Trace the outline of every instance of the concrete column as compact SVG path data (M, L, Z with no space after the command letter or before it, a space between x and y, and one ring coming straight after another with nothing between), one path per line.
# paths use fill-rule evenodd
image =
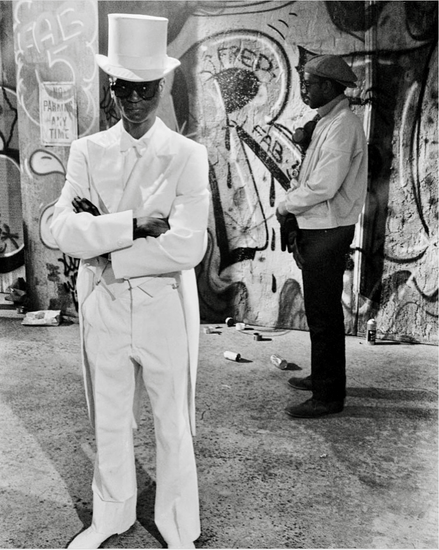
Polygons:
M26 279L29 287L30 309L62 309L75 315L74 290L76 273L75 262L63 255L57 248L48 229L52 214L52 208L64 183L67 160L72 139L98 131L99 127L98 72L94 60L98 42L98 19L97 0L72 0L64 2L45 0L32 0L28 2L14 0L14 36L19 122L22 197L26 259Z

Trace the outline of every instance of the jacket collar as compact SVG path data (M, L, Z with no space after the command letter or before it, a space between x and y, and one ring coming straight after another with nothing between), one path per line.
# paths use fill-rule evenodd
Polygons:
M140 155L142 155L154 137L157 121L157 119L151 128L140 138L136 139L127 132L124 127L121 123L120 144L120 151L124 152L134 147Z
M88 148L91 170L91 184L100 197L108 212L115 212L123 193L123 154L121 154L121 146L123 123L120 121L108 130L91 136L88 142ZM155 157L173 156L176 152L174 140L170 139L171 130L157 117L148 145L148 152Z
M154 154L161 156L164 155L175 154L175 149L172 145L172 140L169 139L170 130L159 117L156 117L156 121L150 130L138 140L134 138L123 128L123 124L121 120L109 129L103 132L100 132L91 136L91 140L98 148L102 149L102 155L110 150L114 154L114 147L118 145L119 152L125 151L130 147L136 145L141 145L146 144L153 149Z
M344 94L340 94L332 100L323 106L317 109L318 114L320 117L324 117L330 113L339 105L341 109L349 106L349 100Z

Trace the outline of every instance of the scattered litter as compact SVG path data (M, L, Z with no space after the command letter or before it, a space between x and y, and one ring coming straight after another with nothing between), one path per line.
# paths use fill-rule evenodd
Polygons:
M226 325L229 326L229 327L234 325L235 323L234 319L231 317L227 317L225 321Z
M206 334L214 334L221 335L221 330L219 330L223 327L219 327L209 326L203 328L203 332Z
M320 455L320 458L327 458L328 455L327 454L324 454Z
M25 280L19 276L6 290L5 300L13 302L16 307L21 309L25 307L27 300L27 286Z
M253 339L257 341L261 341L262 339L262 337L259 333L255 332L253 336Z
M56 326L59 325L61 321L61 310L40 310L42 311L27 312L21 324L25 325Z
M376 341L377 325L375 319L371 318L367 323L366 340L367 344L372 345L374 345Z
M237 330L244 330L246 327L245 323L239 322L235 324L236 331Z
M286 370L288 366L288 362L284 359L280 358L278 355L274 354L270 356L270 360L273 365L281 370Z
M225 351L224 353L224 357L229 360L239 362L241 358L241 354L230 351Z

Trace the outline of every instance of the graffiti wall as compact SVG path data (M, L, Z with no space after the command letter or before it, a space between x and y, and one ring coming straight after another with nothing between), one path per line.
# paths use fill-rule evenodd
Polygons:
M23 225L20 180L17 98L16 93L16 77L13 47L12 12L12 3L0 2L0 67L1 71L0 88L0 292L6 292L9 286L15 282L19 277L25 278Z
M208 252L198 272L202 317L209 322L222 322L228 315L253 324L306 329L300 272L288 254L281 251L275 207L289 186L293 171L300 168L302 154L292 140L292 131L313 116L302 100L301 81L304 63L314 54L327 53L342 55L358 75L359 88L350 93L351 106L364 123L370 147L370 176L368 201L354 241L345 276L344 307L347 333L363 333L369 317L377 317L380 336L418 341L437 341L437 33L437 4L432 2L303 2L273 1L245 2L237 0L225 2L128 2L126 11L164 15L170 19L169 49L183 63L169 85L169 98L161 115L173 128L205 144L209 152L212 205ZM103 108L107 127L117 119L104 84ZM111 2L101 2L100 22L112 8ZM106 49L105 28L101 28L101 48Z
M344 306L347 332L364 332L368 318L377 317L380 336L418 341L437 341L437 31L437 3L427 2L384 2L365 4L363 2L253 2L251 6L242 2L198 2L180 35L170 44L174 55L180 54L182 73L176 75L172 97L178 97L178 126L204 143L209 150L212 205L209 249L198 276L204 318L219 321L230 315L251 323L281 327L306 328L299 271L288 255L281 251L274 207L290 184L292 171L300 165L301 155L291 139L292 131L311 115L301 98L301 74L304 63L314 54L333 53L343 56L359 77L359 88L350 96L352 107L363 120L370 146L370 176L368 201L357 235L345 278Z
M274 1L193 1L139 2L129 0L117 3L117 11L169 17L169 54L180 59L182 65L169 79L160 115L170 127L206 145L209 155L212 200L208 251L197 271L202 317L207 322L219 322L230 316L252 324L307 329L303 303L301 274L290 255L282 251L275 211L303 157L292 138L293 131L315 116L302 99L303 66L312 55L327 53L342 55L357 74L359 87L349 91L351 106L363 122L369 142L370 175L368 199L347 263L343 300L347 333L363 333L368 319L376 316L381 337L437 342L437 2ZM118 118L108 91L108 81L101 72L99 85L92 55L99 34L99 51L107 53L107 14L115 11L115 1L14 1L14 13L18 103L23 114L25 137L19 139L25 193L23 210L31 245L31 280L44 307L55 303L74 306L76 262L57 251L47 230L53 204L62 185L69 147L41 145L37 91L43 82L73 83L76 93L78 136L95 130L100 117L100 129L112 125ZM99 90L100 109L94 99Z
M347 43L339 51L358 72L360 81L364 79L364 60L354 55L362 43L340 31L332 24L324 3L316 2L188 2L183 10L176 9L184 3L128 2L126 10L167 16L170 20L169 52L183 63L168 83L169 97L160 115L175 129L205 144L209 153L212 202L208 252L198 271L198 279L202 317L209 322L223 321L228 315L253 324L306 329L300 272L289 254L281 251L278 221L275 217L276 205L288 190L293 173L301 166L302 152L292 141L293 130L313 117L314 113L303 102L301 81L304 65L311 56L333 47L334 40ZM347 331L353 331L352 271L347 274L344 303L347 314ZM352 104L361 117L364 101L362 87L351 94ZM108 100L108 93L104 93L101 104L106 114L106 124L114 123L114 111ZM111 2L99 3L101 23L112 6ZM315 41L313 32L309 27L311 21L320 21L319 41ZM101 29L101 47L106 48L106 39Z
M366 252L371 258L365 265L365 297L371 299L383 335L416 341L437 341L438 287L438 250L437 245L438 193L438 141L437 2L407 2L401 10L400 19L405 32L398 37L386 36L385 27L378 25L377 34L380 48L377 54L378 86L374 142L380 166L372 183L370 207L368 213L371 223L370 244Z
M31 300L31 307L45 309L61 309L74 314L76 301L75 286L77 262L61 253L56 247L49 230L53 205L59 195L65 179L65 170L71 141L74 137L97 131L99 118L97 73L94 63L94 55L97 51L97 2L89 0L55 1L28 1L14 0L13 11L15 62L17 73L17 97L19 121L22 202L26 244L27 283Z

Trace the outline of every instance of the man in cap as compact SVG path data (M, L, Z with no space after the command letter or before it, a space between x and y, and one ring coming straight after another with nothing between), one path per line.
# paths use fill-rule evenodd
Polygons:
M312 392L312 397L299 405L291 404L285 410L291 417L312 418L343 411L346 393L345 342L344 320L342 303L343 275L356 224L364 204L367 187L367 143L361 122L349 108L349 102L344 93L346 87L355 88L356 76L341 56L321 55L310 60L304 67L304 85L307 95L307 102L312 109L317 109L318 120L300 170L297 184L288 191L284 201L277 206L277 216L281 226L281 232L302 271L304 302L311 343L311 375L304 378L292 377L288 382L293 388Z
M168 19L137 15L109 14L109 56L97 55L97 63L110 77L112 95L121 114L121 121L108 130L72 142L64 188L54 210L52 232L62 252L81 259L77 283L85 384L90 417L95 430L97 450L93 482L93 516L91 526L74 538L68 548L98 548L105 539L128 530L135 522L137 490L133 438L139 415L139 396L146 387L154 419L157 463L156 478L155 523L170 548L193 548L200 531L197 479L192 436L194 432L194 394L198 347L199 321L198 300L194 269L205 253L209 202L207 153L204 147L170 130L156 115L164 87L164 78L181 63L166 54Z

